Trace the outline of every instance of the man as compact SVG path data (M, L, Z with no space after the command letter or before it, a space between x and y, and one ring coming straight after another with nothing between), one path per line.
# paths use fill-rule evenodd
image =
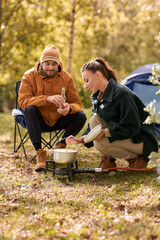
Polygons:
M46 169L46 161L47 155L46 151L42 149L41 144L41 131L53 131L62 129L66 129L65 130L62 140L56 144L55 148L65 148L66 144L65 139L70 135L76 136L85 124L86 118L85 114L80 110L82 109L81 102L75 87L72 77L68 73L64 71L62 65L60 61L58 49L53 45L48 45L43 51L40 60L36 63L35 67L31 69L24 73L21 84L19 92L19 103L24 111L26 123L30 138L34 147L37 152L37 163L35 167L35 171L40 171ZM61 95L62 87L65 92L65 98Z

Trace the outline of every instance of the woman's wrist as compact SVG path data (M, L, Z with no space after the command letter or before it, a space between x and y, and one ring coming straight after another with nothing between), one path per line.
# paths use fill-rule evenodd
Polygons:
M111 137L111 135L108 128L106 128L104 129L105 135L105 137Z
M84 144L85 143L84 138L84 134L80 139L80 143Z

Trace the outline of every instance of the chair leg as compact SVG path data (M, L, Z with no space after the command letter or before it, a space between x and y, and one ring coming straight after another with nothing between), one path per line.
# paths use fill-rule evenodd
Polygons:
M51 149L54 145L57 142L64 132L64 130L57 130L57 131L55 131L55 135L50 139L50 141L49 141L51 143L51 146L52 146ZM51 143L53 141L53 143ZM56 139L55 139L56 138ZM53 140L54 140L54 141Z
M51 146L50 141L48 142L42 137L41 136L41 141L44 146L43 145L43 150L45 147L52 148L52 144Z
M15 121L14 134L14 152L16 152L16 123Z
M27 140L24 142L24 140L28 133L27 132L22 140L22 138L20 130L18 124L16 123L19 134L20 140L21 141L19 146L16 150L17 152L21 145L23 149L23 151L26 159L27 161L27 155L24 147L24 143L28 140L28 137Z
M54 134L53 138L50 132L50 140L48 142L42 137L41 136L41 140L44 146L43 145L43 149L46 147L51 148L49 149L53 148L54 144L58 141L56 140L60 140L59 139L62 135L64 131L65 130L57 130L59 131L55 131L55 136Z
M26 141L30 138L27 130L27 133L23 136L25 137L22 137L18 123L15 121L14 139L14 152L17 152L22 146L25 157L26 161L28 159L24 145ZM52 149L54 145L61 136L63 134L64 130L58 130L56 131L55 132L55 133L53 137L52 138L52 134L50 131L50 140L47 142L42 136L41 139L43 146L44 144L43 148L48 147L50 149ZM20 140L20 144L16 147L17 129L18 131ZM32 161L37 156L35 155L34 155L31 160Z
M35 155L31 158L30 162L31 160L31 162L35 159L36 155Z

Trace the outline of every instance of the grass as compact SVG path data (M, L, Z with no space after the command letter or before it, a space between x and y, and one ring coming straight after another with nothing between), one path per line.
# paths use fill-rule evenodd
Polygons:
M141 240L149 240L160 239L160 185L156 181L156 171L140 172L135 172L117 171L116 174L105 174L101 175L95 174L76 174L72 183L68 181L67 176L62 176L58 175L54 178L51 172L43 173L36 173L34 170L35 163L25 160L23 152L13 153L13 140L14 124L10 113L1 113L0 116L0 180L0 240L10 240L14 239L21 240L35 240L37 239L52 240L56 239L61 240L73 240L82 239L95 240L104 239ZM100 155L94 148L88 149L81 147L79 151L78 158L79 168L93 168L98 166L100 161ZM33 147L28 143L27 148L30 158L34 153ZM117 160L117 164L122 166L126 164L124 161ZM86 114L89 115L89 109Z

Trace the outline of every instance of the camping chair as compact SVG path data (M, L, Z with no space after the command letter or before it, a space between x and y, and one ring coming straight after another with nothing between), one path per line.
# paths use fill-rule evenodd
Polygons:
M25 143L30 139L29 134L27 130L25 122L25 118L23 109L20 108L18 104L18 97L19 89L21 82L22 81L17 81L16 84L16 90L15 88L16 94L16 108L12 110L12 115L14 118L15 123L14 134L14 152L16 152L22 147L26 159L27 161L27 156L25 148ZM50 149L53 148L54 144L57 142L64 132L64 130L58 130L50 132L48 131L43 131L41 132L43 136L43 133L49 133L49 140L48 140L41 136L42 147L43 149L47 147L48 148ZM20 139L18 146L16 146L17 140L17 131L19 135L19 141ZM26 129L25 134L22 134L21 128L24 129ZM31 160L32 160L36 157L34 156Z
M160 113L160 96L155 94L158 90L155 84L154 86L149 80L149 77L152 76L152 67L157 63L152 63L154 64L148 64L141 67L137 69L128 75L121 83L125 85L131 90L141 99L145 106L155 99L156 101L156 115L159 111ZM160 139L160 124L155 123L156 132L157 134L157 138Z

